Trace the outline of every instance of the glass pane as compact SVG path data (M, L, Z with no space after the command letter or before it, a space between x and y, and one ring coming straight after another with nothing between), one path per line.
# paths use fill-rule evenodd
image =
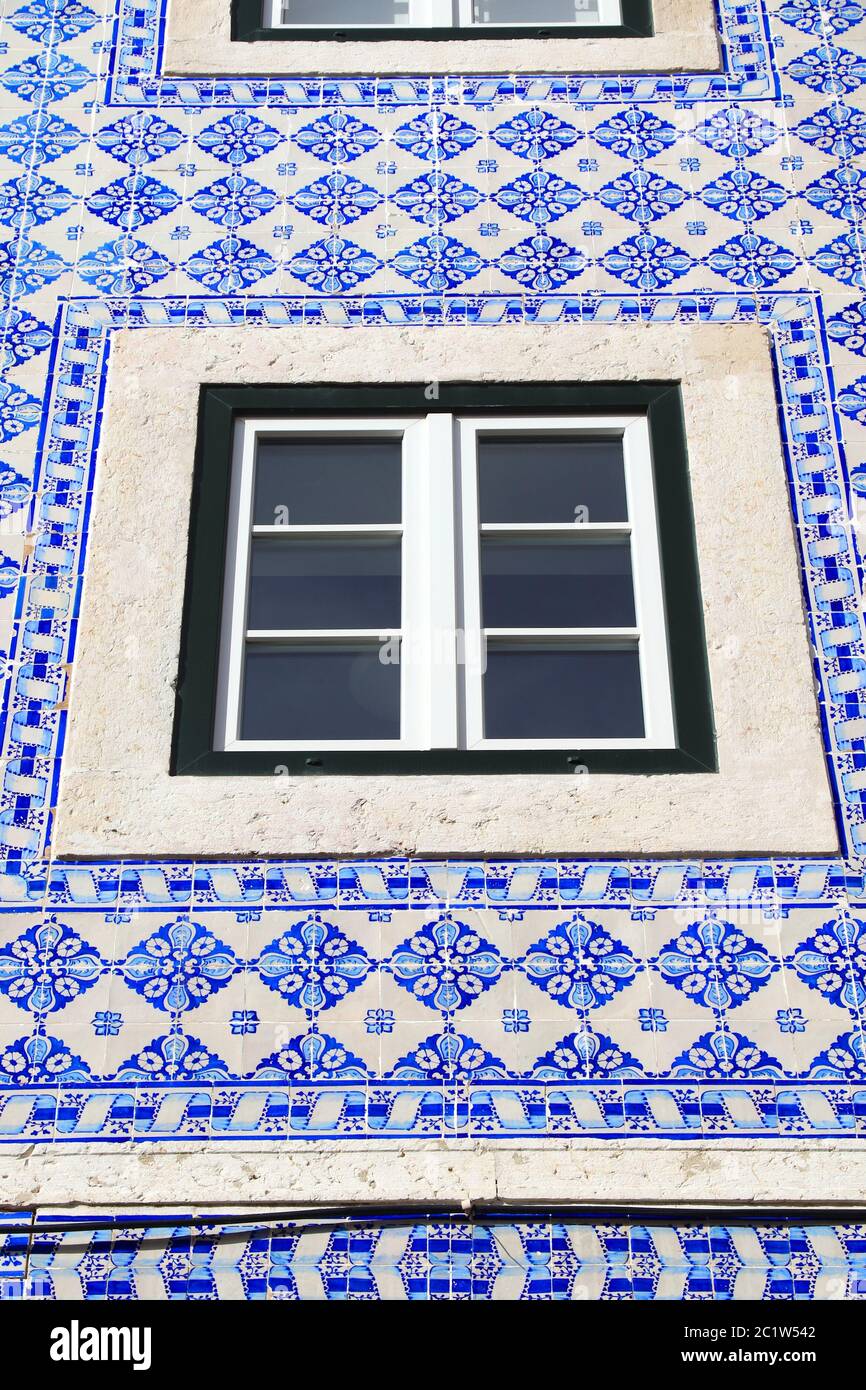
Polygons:
M644 733L638 650L514 645L489 647L484 685L484 737L496 739L535 739L558 738L579 743L580 739L642 737Z
M557 523L626 521L628 516L621 440L574 437L528 436L478 439L480 515L481 523Z
M529 24L540 26L548 24L574 24L598 22L598 0L539 0L534 4L529 4L527 0L474 0L474 18L476 23L486 23L500 25Z
M389 630L401 627L401 540L310 540L298 538L258 538L252 540L247 627L254 630L332 629L361 628Z
M256 525L312 525L399 524L401 517L401 476L402 442L399 438L376 438L352 436L259 441L256 460L253 519Z
M486 628L635 627L635 612L629 540L532 540L483 537L481 548L482 622Z
M409 0L282 0L281 23L320 26L376 25L409 24Z
M255 644L247 646L241 730L243 740L319 740L398 739L400 732L400 668L397 662L382 663L379 658L380 647L339 644L282 647Z

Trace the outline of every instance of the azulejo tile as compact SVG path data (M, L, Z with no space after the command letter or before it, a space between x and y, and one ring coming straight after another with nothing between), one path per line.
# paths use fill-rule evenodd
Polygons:
M822 1104L843 1129L828 1089L861 1080L861 984L855 939L826 930L847 892L854 923L864 881L863 750L843 733L859 712L860 599L826 598L826 586L858 573L844 501L864 459L859 329L863 68L857 4L783 4L772 24L787 42L770 61L760 6L719 6L728 66L724 74L387 82L175 81L158 68L164 5L119 0L118 37L105 90L97 89L94 37L108 32L94 3L23 0L7 16L0 214L12 233L0 272L5 379L0 384L0 509L29 520L36 442L45 424L26 591L12 547L1 546L0 590L21 608L1 652L10 669L0 833L4 850L3 901L35 908L14 934L25 954L0 967L3 1096L25 1083L41 1095L99 1095L108 1138L127 1122L152 1135L207 1135L239 1121L251 1083L302 1097L255 1114L243 1136L483 1134L488 1136L643 1133L681 1138L703 1123L714 1138L738 1132L737 1106L710 1100L724 1084L758 1134L767 1132L765 1093L778 1083L814 1100L790 1102L790 1133L811 1136ZM361 332L364 322L471 322L760 321L773 337L797 531L806 546L808 603L820 626L816 666L828 719L831 772L843 812L844 857L830 864L441 863L47 865L54 770L63 746L62 673L77 612L74 602L107 351L120 326L315 322L336 315ZM87 1104L67 1099L62 1124L46 1126L38 1101L10 1139L90 1136ZM828 342L853 358L828 391ZM603 1099L652 1084L665 1103ZM774 936L763 913L794 905ZM653 1262L644 1236L634 1236L634 1258ZM844 431L850 459L836 456L833 434ZM819 904L814 921L799 917L799 902ZM705 1086L703 1119L688 1096ZM321 1103L345 1085L345 1105ZM208 1087L226 1100L196 1102Z

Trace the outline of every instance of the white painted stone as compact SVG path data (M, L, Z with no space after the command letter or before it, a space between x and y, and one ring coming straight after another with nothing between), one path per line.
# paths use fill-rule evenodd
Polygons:
M13 1159L0 1152L0 1190L8 1207L81 1205L101 1208L109 1197L115 1209L129 1205L217 1205L224 1212L226 1202L261 1208L278 1204L377 1202L566 1202L600 1206L617 1204L695 1207L769 1205L791 1207L861 1205L866 1184L866 1158L861 1141L833 1141L831 1145L758 1139L667 1144L646 1139L627 1141L616 1139L555 1144L523 1142L517 1147L467 1141L403 1145L365 1140L360 1144L221 1146L217 1141L168 1149L139 1143L133 1148L71 1146L43 1147Z

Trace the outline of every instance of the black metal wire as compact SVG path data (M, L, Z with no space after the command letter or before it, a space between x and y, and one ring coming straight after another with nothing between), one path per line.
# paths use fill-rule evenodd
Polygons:
M35 1241L41 1236L77 1233L87 1235L124 1230L164 1230L229 1233L233 1230L251 1232L277 1227L288 1228L297 1233L314 1229L368 1228L441 1221L486 1226L512 1225L516 1222L555 1224L599 1224L703 1226L751 1226L757 1224L804 1227L866 1224L866 1207L823 1208L713 1207L687 1206L674 1208L636 1205L599 1207L580 1204L483 1203L464 1205L456 1203L402 1203L398 1204L352 1205L308 1205L294 1208L231 1214L179 1212L171 1216L120 1214L112 1216L78 1216L40 1221L35 1210L27 1210L26 1224L7 1224L0 1219L0 1239L7 1235L26 1235Z

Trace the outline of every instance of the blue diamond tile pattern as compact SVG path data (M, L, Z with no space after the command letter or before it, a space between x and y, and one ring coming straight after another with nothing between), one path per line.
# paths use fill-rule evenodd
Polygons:
M29 1226L17 1212L0 1215L0 1264L4 1271L4 1297L11 1299L163 1301L240 1300L312 1301L586 1301L649 1300L800 1301L825 1296L829 1284L837 1298L863 1299L865 1227L854 1222L833 1222L795 1214L780 1222L618 1217L575 1217L542 1208L531 1219L449 1216L423 1210L393 1211L385 1223L375 1209L360 1208L352 1226L323 1231L312 1223L293 1223L280 1214L254 1223L206 1209L191 1213L162 1206L159 1216L119 1207L89 1226L85 1216L72 1221L62 1209L39 1208Z

